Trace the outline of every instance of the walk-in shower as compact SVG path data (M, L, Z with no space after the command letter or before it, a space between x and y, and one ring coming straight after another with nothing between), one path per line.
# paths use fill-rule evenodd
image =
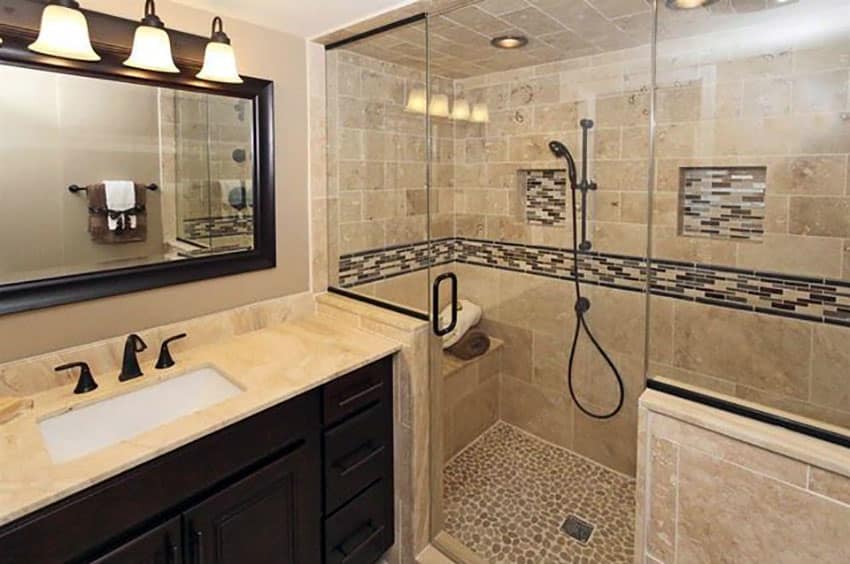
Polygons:
M481 308L480 330L491 339L487 353L471 360L457 359L434 337L431 356L431 535L455 556L467 549L492 562L633 562L634 480L637 457L638 399L648 386L759 417L840 443L850 434L850 397L845 376L850 368L850 37L847 0L771 2L718 1L692 10L669 10L664 3L539 0L486 0L422 18L328 51L328 230L331 284L339 290L431 321L456 298ZM594 527L586 544L567 533L569 517ZM493 47L493 38L522 35L528 43L508 50ZM581 147L583 165L575 162L568 151Z
M577 177L577 168L574 158L566 146L559 141L551 141L549 145L550 151L557 157L565 160L571 201L572 225L573 275L576 299L575 303L576 321L575 329L571 344L566 378L570 395L574 403L584 414L597 419L608 419L614 416L622 409L625 398L625 391L622 378L614 362L596 338L588 324L586 316L592 306L590 300L582 295L581 282L581 269L580 252L589 252L592 248L592 244L587 237L587 216L588 192L598 189L596 183L588 179L588 132L593 128L594 122L585 118L580 121L582 132L582 174L580 182ZM578 344L582 329L609 367L616 381L618 392L616 407L605 413L596 413L582 404L576 393L573 374ZM581 195L581 243L578 239L577 201L575 196L578 191Z

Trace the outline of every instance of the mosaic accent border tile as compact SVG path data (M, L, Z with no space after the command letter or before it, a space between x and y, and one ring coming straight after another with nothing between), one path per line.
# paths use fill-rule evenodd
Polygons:
M254 235L254 225L253 218L249 216L242 217L238 216L224 216L222 217L212 217L187 219L183 220L184 233L184 237L192 239L224 237L246 235Z
M680 234L688 236L719 239L744 240L759 242L763 240L765 216L766 167L684 167L680 168Z
M557 226L566 224L567 196L567 186L566 172L562 170L523 170L518 173L525 192L525 216L527 224L549 226Z
M660 259L651 261L651 291L654 295L810 321L850 326L850 282L806 277ZM428 244L424 242L342 256L340 260L340 285L345 288L385 279L434 266L456 262L531 274L564 280L574 280L573 252L569 249L462 238L448 238L434 242L434 257L429 257ZM579 254L581 282L628 291L642 292L646 290L647 260L641 257L592 252Z

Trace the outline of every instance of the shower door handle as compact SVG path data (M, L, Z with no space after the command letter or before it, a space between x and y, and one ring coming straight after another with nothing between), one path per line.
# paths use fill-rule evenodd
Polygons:
M457 325L458 319L457 304L458 306L458 283L457 276L453 273L449 272L440 275L435 279L433 284L432 305L432 321L434 334L437 336L443 336L452 332ZM444 328L439 327L441 323L440 314L440 287L445 280L451 280L451 319L449 325Z

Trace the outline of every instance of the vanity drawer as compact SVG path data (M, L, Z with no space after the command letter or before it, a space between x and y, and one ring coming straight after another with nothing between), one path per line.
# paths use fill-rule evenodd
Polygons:
M326 520L325 527L326 536L325 545L325 564L373 564L393 545L392 515L388 510L387 495L388 489L383 480L375 484L331 517Z
M391 449L387 437L386 406L380 403L353 417L324 434L324 445L325 449L324 466L326 488L325 507L326 515L331 513L377 480L388 476Z
M328 384L324 388L324 425L330 425L338 422L350 415L384 398L391 404L391 397L392 357L388 357L357 370Z

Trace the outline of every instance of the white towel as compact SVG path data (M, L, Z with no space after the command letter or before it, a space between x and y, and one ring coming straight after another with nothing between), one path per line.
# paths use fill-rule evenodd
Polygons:
M106 206L108 211L115 212L121 212L133 209L137 205L135 193L135 183L132 181L125 181L103 181L105 188ZM108 215L108 230L113 231L119 230L120 222L119 218L113 218ZM129 216L129 229L135 229L137 226L137 219L134 213ZM124 224L123 228L128 227Z
M454 330L443 337L443 349L449 348L458 342L467 332L478 324L481 320L483 312L481 307L467 300L460 299L458 305L457 320L457 324ZM451 321L451 305L445 308L441 313L440 318L442 327L446 327Z

